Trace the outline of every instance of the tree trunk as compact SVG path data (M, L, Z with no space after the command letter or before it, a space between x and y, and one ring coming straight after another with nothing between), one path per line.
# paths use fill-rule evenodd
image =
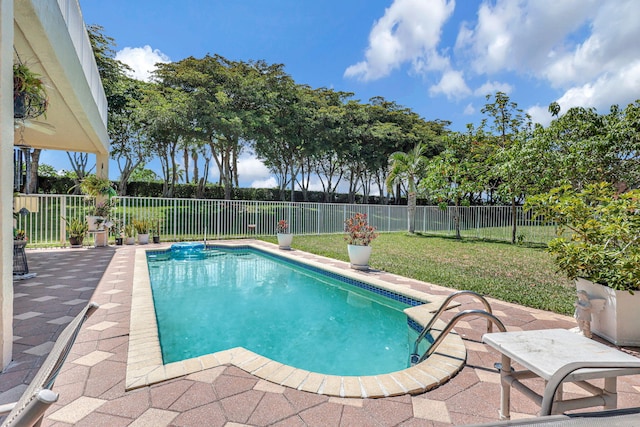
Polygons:
M37 193L38 185L38 174L39 160L41 152L41 149L35 149L31 152L30 167L29 188L27 189L29 194Z
M184 168L185 174L185 184L189 184L190 180L189 179L189 159L190 161L189 151L188 147L185 147L183 153ZM198 182L195 179L194 177L194 182Z
M198 154L197 150L194 149L192 152L193 170L193 182L195 183L199 183L200 179L199 175L198 160Z
M408 231L411 235L415 233L415 223L416 201L416 193L411 191L408 195L408 203L407 207L408 221Z

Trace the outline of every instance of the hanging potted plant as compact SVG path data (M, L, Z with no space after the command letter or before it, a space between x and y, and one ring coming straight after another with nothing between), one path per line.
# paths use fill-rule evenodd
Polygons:
M46 112L48 105L48 100L45 86L41 76L33 72L24 64L19 63L13 66L14 105L14 118L19 119L29 119L38 117Z
M352 268L358 270L369 270L369 260L372 250L370 244L378 235L375 228L367 223L367 215L362 213L357 213L345 221L345 231L348 235L344 237L348 244L348 252Z
M276 233L278 241L279 248L285 250L290 250L293 238L293 234L289 232L289 226L286 220L283 219L278 221L276 228Z
M618 194L609 183L591 184L579 192L568 186L556 188L547 193L530 198L527 202L527 208L557 225L557 237L549 243L548 249L559 269L576 282L577 291L585 291L590 299L604 299L604 309L598 313L592 313L591 331L617 345L640 346L640 309L640 293L640 236L640 189Z

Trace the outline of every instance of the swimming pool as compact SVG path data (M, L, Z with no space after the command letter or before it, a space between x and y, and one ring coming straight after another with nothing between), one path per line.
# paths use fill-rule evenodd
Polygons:
M129 391L176 378L183 377L207 381L223 372L230 366L236 367L257 378L277 385L329 396L357 398L372 398L421 393L445 382L463 367L466 357L466 350L460 335L449 333L436 352L426 360L410 368L373 376L342 376L323 374L293 367L265 357L242 347L237 347L177 362L163 363L149 274L147 253L159 253L158 249L147 247L135 248L135 260L133 274L125 390ZM347 263L299 251L281 251L273 244L255 240L235 240L231 241L216 241L216 245L232 248L252 247L271 254L360 283L374 287L384 293L403 295L426 303L405 309L408 318L420 325L428 323L429 312L436 310L444 300L441 289L436 289L436 295L429 291L433 285L383 272L372 271L362 272L352 270ZM445 324L438 320L434 327L443 328Z
M194 246L179 244L173 250L149 254L149 271L164 364L175 362L240 346L281 363L319 373L337 375L374 375L406 369L410 346L417 334L408 324L403 309L422 303L408 297L387 292L357 281L350 280L248 247L234 248L212 247L203 251L204 245Z

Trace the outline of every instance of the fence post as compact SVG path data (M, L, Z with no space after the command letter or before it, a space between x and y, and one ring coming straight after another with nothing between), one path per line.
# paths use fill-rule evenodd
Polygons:
M173 213L173 227L174 241L177 241L177 212L176 199L170 199L173 205L172 207L174 212Z
M66 221L62 218L66 218L66 196L61 196L59 220L60 222L60 239L61 247L65 247L66 237Z

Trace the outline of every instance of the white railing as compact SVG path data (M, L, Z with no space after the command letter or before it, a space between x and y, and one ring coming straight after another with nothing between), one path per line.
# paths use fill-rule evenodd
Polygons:
M274 235L277 221L284 218L289 222L292 233L300 235L342 233L345 219L358 212L367 213L370 224L382 232L406 231L408 222L406 206L276 202L149 198L141 197L120 197L111 218L125 225L136 219L146 219L159 220L160 234L164 241L209 240ZM417 206L415 231L446 236L455 236L456 212L459 219L461 236L465 237L511 241L511 208L503 206L450 207L444 210L433 206ZM84 218L87 211L85 196L61 195L21 195L14 198L14 210L27 209L30 213L17 216L16 228L24 229L29 240L29 247L66 246L65 219ZM554 235L554 229L531 219L531 215L518 208L517 213L518 240L530 243L547 243Z
M107 121L107 102L102 83L98 70L89 37L87 33L78 0L57 0L57 2L66 25L72 42L74 46L80 63L99 112L101 118L106 127Z

